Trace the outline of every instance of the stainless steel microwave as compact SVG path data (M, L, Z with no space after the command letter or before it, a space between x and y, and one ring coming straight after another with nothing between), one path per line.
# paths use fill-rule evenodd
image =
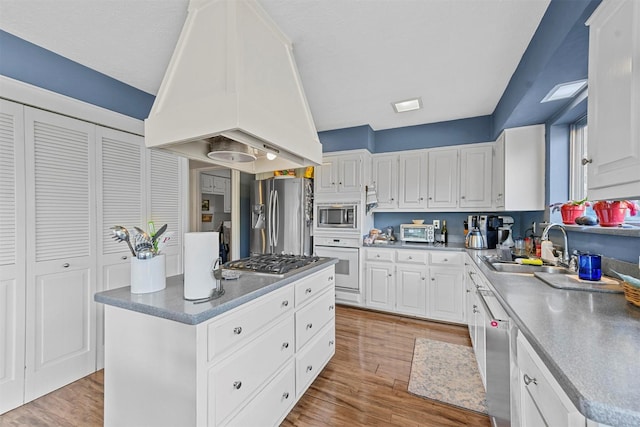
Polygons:
M316 208L316 227L320 229L343 229L356 230L358 227L358 204L352 203L354 204L318 204Z

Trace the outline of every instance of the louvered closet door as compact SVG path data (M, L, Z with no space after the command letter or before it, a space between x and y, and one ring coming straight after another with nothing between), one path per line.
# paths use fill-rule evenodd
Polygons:
M118 242L112 238L111 226L120 225L132 231L134 226L146 228L145 211L146 207L145 180L145 152L144 141L142 137L98 126L96 130L97 148L97 164L98 234L97 238L99 255L98 259L100 275L98 286L99 291L112 289L130 285L130 259L132 255L126 242Z
M0 282L0 414L23 404L24 386L25 303L25 228L24 133L23 106L0 99Z
M182 211L185 201L182 191L183 179L183 159L170 153L151 149L148 153L148 172L150 187L148 191L149 196L148 217L158 228L164 224L168 224L167 232L174 232L173 236L164 252L166 256L166 264L167 276L182 274L182 239L184 231L182 225Z
M110 228L114 225L122 225L131 231L134 226L146 227L145 211L146 207L145 176L145 152L144 141L142 137L115 130L96 126L97 192L98 207L97 211L98 225L97 238L98 246L98 291L108 290L130 285L130 264L132 255L127 244L113 240ZM104 307L99 303L96 307L97 313L97 369L104 368Z
M26 171L27 194L27 314L25 400L29 401L95 371L95 304L92 299L96 290L95 245L96 228L94 167L95 125L31 108L25 107Z

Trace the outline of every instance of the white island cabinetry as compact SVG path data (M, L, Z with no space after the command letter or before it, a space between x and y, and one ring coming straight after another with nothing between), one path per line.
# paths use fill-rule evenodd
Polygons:
M335 320L334 269L332 265L203 322L193 325L106 305L105 408L105 426L153 425L166 426L278 425L286 416L295 403L321 371L335 352Z

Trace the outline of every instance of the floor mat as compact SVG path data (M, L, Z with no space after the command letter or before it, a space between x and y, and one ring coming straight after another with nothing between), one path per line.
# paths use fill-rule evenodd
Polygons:
M475 356L471 347L454 344L422 338L416 338L408 390L413 394L477 412L487 414L486 396L479 372Z

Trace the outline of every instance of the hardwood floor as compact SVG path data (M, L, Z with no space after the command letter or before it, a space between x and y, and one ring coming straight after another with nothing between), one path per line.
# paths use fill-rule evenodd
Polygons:
M470 346L466 328L406 318L342 306L338 306L336 313L336 355L281 425L286 427L337 426L491 426L488 417L415 396L407 392L415 337L422 337ZM83 426L101 426L103 419L103 372L100 371L0 416L0 426Z

